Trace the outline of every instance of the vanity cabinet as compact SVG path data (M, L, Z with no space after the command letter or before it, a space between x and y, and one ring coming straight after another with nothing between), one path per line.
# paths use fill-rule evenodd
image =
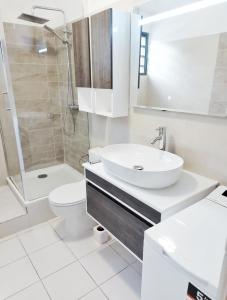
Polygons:
M87 19L73 23L74 51L76 74L76 85L78 89L78 94L79 110L114 118L117 117L123 117L128 115L129 99L130 65L130 13L119 11L113 9L109 9L91 16Z
M159 222L161 215L150 207L149 207L105 180L96 175L88 170L86 170L86 177L87 211L93 218L110 232L131 251L139 258L143 260L143 251L144 231L153 226L153 222L151 220Z
M102 162L93 164L88 162L84 164L85 170L87 201L87 213L91 216L111 233L124 245L133 253L142 260L143 258L143 250L144 232L148 229L168 218L174 214L194 204L204 198L216 188L217 182L208 178L184 170L178 182L171 186L161 189L152 189L140 188L130 184L112 175L107 172Z
M93 217L116 237L120 241L129 249L141 259L143 258L143 251L144 231L153 226L148 222L126 207L107 194L88 182L87 185L87 210L89 214Z

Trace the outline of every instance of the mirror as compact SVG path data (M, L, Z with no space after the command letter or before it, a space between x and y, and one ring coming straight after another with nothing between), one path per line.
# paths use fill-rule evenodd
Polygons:
M216 0L212 1L204 0L200 1L186 0L152 0L135 8L132 17L132 49L131 58L132 62L131 71L131 92L135 106L159 110L163 110L226 117L227 111L227 1Z

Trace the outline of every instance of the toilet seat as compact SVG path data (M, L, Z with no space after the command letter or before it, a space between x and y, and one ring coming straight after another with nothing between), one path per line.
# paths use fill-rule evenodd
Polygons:
M85 201L86 195L86 188L85 179L81 181L64 185L52 191L49 195L49 201L51 205L56 206L69 206L79 204Z

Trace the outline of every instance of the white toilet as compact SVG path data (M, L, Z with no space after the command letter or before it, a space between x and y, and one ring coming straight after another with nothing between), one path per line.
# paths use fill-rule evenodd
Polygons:
M84 180L70 184L64 185L52 191L49 195L49 204L51 209L56 216L62 217L65 221L65 230L67 234L74 236L78 236L89 229L91 229L96 223L87 215L86 210L86 189L85 180Z

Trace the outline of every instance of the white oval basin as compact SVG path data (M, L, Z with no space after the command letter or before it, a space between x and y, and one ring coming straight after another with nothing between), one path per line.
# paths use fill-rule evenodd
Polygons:
M162 188L167 187L175 183L179 180L184 162L182 158L174 154L156 149L151 147L135 144L117 144L104 147L101 153L101 158L106 172L136 186L146 188Z

